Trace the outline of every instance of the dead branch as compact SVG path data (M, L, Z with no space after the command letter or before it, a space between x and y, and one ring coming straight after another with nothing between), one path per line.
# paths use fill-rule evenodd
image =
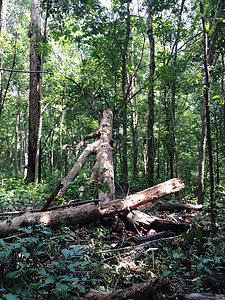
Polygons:
M137 284L133 286L126 289L121 289L117 291L113 292L102 292L95 290L91 289L89 293L85 295L84 299L86 300L90 299L95 300L99 300L126 299L135 299L133 300L147 299L151 300L156 299L155 296L168 290L169 284L168 280L151 279L143 283Z

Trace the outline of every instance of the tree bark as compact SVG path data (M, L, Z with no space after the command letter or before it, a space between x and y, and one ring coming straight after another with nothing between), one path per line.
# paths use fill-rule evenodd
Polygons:
M203 205L204 197L204 172L205 158L206 138L207 135L208 147L210 147L211 141L211 134L207 132L208 128L210 131L210 120L209 116L210 112L210 70L213 63L213 58L215 43L218 32L219 31L215 29L210 37L209 44L208 41L208 37L206 29L206 22L204 16L204 10L203 1L199 0L200 2L200 11L202 15L202 19L204 40L204 61L205 75L204 92L202 112L202 127L201 142L200 151L199 172L198 195L198 203ZM217 27L218 23L218 19L221 13L222 5L224 1L222 0L218 0L217 7L215 12L213 22L211 27ZM209 157L210 155L212 159L212 155L209 152ZM215 179L215 173L214 175L214 181ZM210 171L211 176L213 176ZM214 188L211 186L212 190ZM209 136L210 142L208 139ZM211 170L212 164L210 168Z
M91 289L89 293L85 295L84 299L100 300L131 299L137 300L141 299L145 300L147 299L151 300L152 299L159 299L157 295L164 292L169 286L169 281L165 280L154 279L150 279L145 282L134 285L131 287L125 289L121 289L114 292L102 292L95 290Z
M147 30L150 46L150 57L149 74L149 78L150 84L149 82L148 104L149 108L148 123L148 180L149 186L153 186L154 184L154 132L153 128L154 124L154 83L155 61L155 43L153 35L153 21L152 0L147 0L148 22L148 32Z
M42 74L39 72L35 73L34 71L41 71L41 56L37 49L38 45L40 41L41 29L41 20L40 13L37 8L38 2L37 0L31 0L31 26L30 49L30 83L29 106L29 131L28 154L28 170L27 179L33 183L35 179L35 164L37 156L37 153L39 153L40 149L37 150L39 127L40 120L41 96L41 80ZM38 174L38 179L40 179L40 174ZM38 159L40 159L40 155ZM39 162L40 166L40 161Z
M21 228L34 224L41 224L44 226L49 226L55 228L59 227L63 225L73 226L77 224L83 224L94 221L103 216L110 216L116 214L128 212L142 205L152 202L179 191L185 187L184 180L175 178L145 190L129 196L121 200L115 200L97 205L93 203L90 203L76 207L71 208L59 209L53 211L37 212L34 213L28 212L21 216L13 219L10 225L8 221L0 222L0 238L5 237L16 232Z
M64 197L71 184L75 179L83 167L90 156L96 154L96 161L92 171L90 182L98 181L104 183L105 181L109 188L108 192L102 192L100 189L98 197L99 197L100 201L109 200L114 200L115 198L114 174L113 163L112 131L113 125L113 114L111 109L106 109L103 113L101 120L100 125L98 132L87 136L90 138L93 137L97 137L96 141L92 143L87 145L87 146L75 163L73 167L66 177L61 180L61 182L55 189L52 194L47 201L49 205L53 202L58 192L60 197ZM77 152L83 144L82 140L74 150L76 154ZM59 185L63 185L60 187L59 189ZM55 197L52 197L53 194ZM51 198L51 201L48 200Z
M122 158L122 183L123 191L126 195L128 188L128 172L127 151L127 103L128 91L126 91L127 79L127 72L126 68L128 44L129 43L130 31L130 4L128 1L127 6L127 10L126 31L126 37L124 47L122 53L122 84L123 104L124 108L122 116L123 118L122 127L123 125L123 144L122 151L123 155Z
M131 120L132 138L133 158L133 174L135 178L139 178L138 165L138 146L137 127L138 120L137 103L137 97L133 95L136 87L136 78L134 73L132 77L130 80L132 81L131 84L131 90L130 94L131 98ZM133 55L134 51L134 40L133 42L134 36L134 26L131 30L131 62L133 70L134 68L134 59Z
M202 16L202 21L204 41L204 63L205 77L204 92L203 92L205 100L206 110L206 118L207 132L208 152L209 158L210 180L210 196L211 218L212 234L216 234L215 213L215 203L216 199L215 190L215 176L213 156L212 141L211 136L210 113L210 68L212 64L213 60L214 47L216 35L216 29L210 38L209 47L208 51L208 37L206 27L206 23L204 15L204 11L203 0L200 0L200 12ZM222 6L223 0L218 0L217 7L214 17L214 22L216 23Z

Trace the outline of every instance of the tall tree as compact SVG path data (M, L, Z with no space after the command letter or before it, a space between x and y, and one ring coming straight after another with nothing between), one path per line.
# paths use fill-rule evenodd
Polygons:
M123 113L123 148L122 153L123 151L122 166L122 177L123 183L122 181L123 192L126 193L128 189L128 172L127 151L127 99L129 94L127 90L127 56L128 46L130 35L130 4L128 1L127 5L127 9L126 28L126 34L124 46L122 50L122 91L124 108Z
M210 147L211 141L211 134L207 132L207 129L211 130L210 127L210 121L209 117L210 111L210 73L213 63L215 43L218 32L218 26L219 24L218 19L221 13L222 6L225 0L218 0L217 7L215 11L211 29L212 35L211 33L210 37L208 41L208 36L206 28L206 21L204 15L204 9L203 2L204 1L200 0L200 11L202 15L202 19L204 40L204 59L205 79L203 96L202 111L202 124L201 143L200 150L199 171L198 194L198 203L202 204L204 197L204 172L205 158L206 138L207 136L208 143L208 147ZM211 161L213 157L211 152L211 158L209 158L210 162L211 190L212 196L210 197L214 198L213 191L216 187L213 187L213 179L215 182L215 176L213 168L213 161Z
M40 153L40 144L38 147L38 138L40 122L41 110L41 84L42 78L41 69L42 63L40 50L41 34L41 22L40 9L37 0L31 0L31 9L30 32L30 83L29 106L29 129L28 164L28 172L27 176L29 181L34 182L36 177L40 180L40 160L41 162ZM36 176L35 175L35 167L36 169ZM38 171L38 177L37 174L37 169ZM36 161L38 158L38 162Z
M208 46L208 36L206 27L206 23L204 15L204 11L203 0L199 0L200 6L200 12L202 17L202 21L204 41L204 64L205 78L203 95L204 95L206 110L206 120L207 132L208 152L209 158L210 180L210 196L211 216L212 234L215 234L216 230L215 217L215 203L216 199L215 190L215 179L214 162L213 157L212 140L211 135L210 112L210 67L212 66L214 49L215 41L217 33L216 32L216 28L214 28L214 31L209 41L209 49ZM224 0L218 0L214 18L215 23L214 26L217 26L218 18L220 14Z
M148 117L148 182L149 186L153 186L154 184L154 133L153 129L154 123L154 83L155 61L155 41L153 35L153 1L151 0L147 0L148 23L148 30L147 32L149 40L150 46L150 53L149 74L149 82L148 103L149 114Z

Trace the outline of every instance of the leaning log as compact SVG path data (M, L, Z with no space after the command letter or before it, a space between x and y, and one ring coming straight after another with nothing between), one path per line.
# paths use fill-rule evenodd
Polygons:
M78 175L91 155L96 155L96 161L92 171L90 182L99 181L106 183L108 186L108 191L106 192L99 191L98 197L102 202L107 201L114 200L115 191L114 180L113 157L112 137L113 117L112 109L108 109L103 112L99 128L97 132L87 136L79 143L74 151L76 155L85 141L91 138L97 138L97 140L92 143L88 144L87 146L79 157L70 171L65 178L62 179L48 199L41 210L45 211L53 202L57 196L57 195L62 198L66 193L75 179Z
M70 208L58 209L53 211L37 212L28 212L11 220L11 222L5 221L0 223L0 238L5 237L16 232L19 229L34 224L42 224L43 226L58 227L65 225L72 225L83 224L94 221L104 216L110 216L114 214L124 213L136 208L139 206L152 202L179 191L185 187L184 180L175 178L137 193L120 200L116 200L96 205L95 203L89 203L85 205Z

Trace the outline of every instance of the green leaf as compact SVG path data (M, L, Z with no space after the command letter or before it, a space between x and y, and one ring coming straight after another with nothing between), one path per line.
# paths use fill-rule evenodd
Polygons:
M213 26L208 33L209 38L214 32L216 28L216 26Z
M201 76L200 72L196 72L196 75L201 82L202 80L202 74Z
M81 286L80 285L79 289L81 293L86 293L85 287Z
M204 267L204 266L202 262L200 262L197 266L197 271L200 272Z
M45 281L46 284L50 284L55 282L55 279L52 277L48 277Z
M1 247L5 247L5 243L1 238L0 240L0 245Z
M56 286L56 288L59 292L63 292L67 290L68 290L69 286L64 284L58 283L57 281Z
M70 252L68 249L62 249L62 253L66 259L69 257L71 253Z
M14 287L14 290L16 294L20 294L22 290L22 286L20 284L16 284Z
M194 240L193 236L189 233L182 233L182 236L191 242L195 241Z
M169 276L167 275L170 275L171 273L171 271L164 271L161 277L161 279L163 279Z
M173 256L173 258L179 258L183 256L183 253L178 254L180 253L174 253Z
M197 240L200 241L203 237L203 235L201 231L197 229L195 229L194 233Z
M15 295L8 293L10 294L3 294L4 298L4 299L11 300L15 300L19 299L17 295Z
M197 277L193 279L192 282L196 284L197 288L198 287L201 285L201 281L200 277Z
M18 271L8 272L10 273L6 274L6 278L13 279L18 278L20 275L21 271L19 269Z

